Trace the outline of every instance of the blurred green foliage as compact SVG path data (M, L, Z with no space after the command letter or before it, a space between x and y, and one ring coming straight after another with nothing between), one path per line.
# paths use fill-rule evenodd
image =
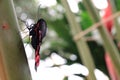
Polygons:
M117 8L117 12L118 11L120 10L120 0L114 0L116 8Z

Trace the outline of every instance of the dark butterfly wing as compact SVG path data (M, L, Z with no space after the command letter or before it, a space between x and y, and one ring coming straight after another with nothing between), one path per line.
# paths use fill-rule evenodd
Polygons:
M37 23L38 24L39 22L39 26L41 33L42 31L42 39L45 37L47 29L47 25L45 20L43 19L39 19Z

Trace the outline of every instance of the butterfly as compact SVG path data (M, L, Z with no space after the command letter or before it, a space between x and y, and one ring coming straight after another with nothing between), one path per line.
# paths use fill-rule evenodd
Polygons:
M35 50L35 70L37 70L37 68L39 65L40 57L39 53L41 44L43 39L46 35L47 27L46 21L45 20L41 18L41 19L38 20L36 24L30 25L32 26L28 28L29 32L29 36L31 36L31 44L32 46Z

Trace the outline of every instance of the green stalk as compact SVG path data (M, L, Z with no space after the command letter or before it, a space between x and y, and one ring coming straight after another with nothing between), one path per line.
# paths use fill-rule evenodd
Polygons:
M86 43L84 38L80 38L82 39L75 41L76 44L79 52L79 54L84 65L88 68L89 72L89 75L87 77L88 80L96 80L94 72L95 68L95 67L92 56L91 55L90 51L88 47L87 43ZM65 9L65 13L68 21L69 22L72 34L73 37L78 33L81 31L80 26L76 21L75 18L75 16L71 11L68 5L67 0L61 0L61 2L63 5Z
M3 65L0 65L0 68L2 68L2 72L1 70L0 73L1 74L4 74L2 78L1 75L0 76L0 80L32 80L31 77L31 76L27 60L24 48L20 34L18 28L19 27L18 24L16 16L14 7L13 2L13 0L0 0L0 61L1 59L0 63Z
M120 26L117 20L119 18L114 19L114 20L116 31L116 38L120 43ZM118 12L117 11L115 4L115 1L114 0L110 0L110 2L113 14L114 13Z
M104 46L106 50L109 54L115 67L118 74L119 76L120 74L120 58L119 53L112 39L104 26L102 26L98 28L98 30L100 34L104 44ZM90 15L92 19L95 23L100 21L100 17L99 17L98 13L90 0L83 0L83 2Z

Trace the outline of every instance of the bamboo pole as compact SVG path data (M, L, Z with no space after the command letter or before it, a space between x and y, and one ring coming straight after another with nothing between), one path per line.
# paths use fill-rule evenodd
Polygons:
M1 75L0 75L0 80L32 80L31 77L30 71L29 69L27 60L24 48L21 37L20 36L18 28L18 24L16 16L14 7L13 2L13 0L0 0L0 69L1 67L0 72L0 74L2 74L3 74L2 78Z
M95 67L91 54L89 49L87 43L86 43L84 38L79 39L81 40L75 41L75 42L77 46L79 53L79 54L84 65L88 68L89 72L89 75L87 77L88 80L96 80L94 73ZM66 16L70 25L71 31L73 36L77 34L77 33L81 31L80 26L76 21L75 18L75 16L71 11L68 5L67 0L61 0L61 2L63 5L65 9Z
M0 80L8 80L6 75L3 63L3 58L2 60L1 51L0 53Z
M120 26L117 19L119 18L117 18L114 20L116 32L116 38L120 43ZM107 0L110 2L113 14L114 13L118 12L117 11L115 4L115 1L113 0Z
M115 67L118 74L119 76L120 74L120 58L119 53L116 47L113 42L113 41L107 31L105 27L103 26L101 27L99 27L98 30L100 34L104 44L105 49L107 50L110 56ZM92 0L83 0L83 2L86 8L91 16L91 17L95 23L100 21L99 15L98 14L91 1Z

